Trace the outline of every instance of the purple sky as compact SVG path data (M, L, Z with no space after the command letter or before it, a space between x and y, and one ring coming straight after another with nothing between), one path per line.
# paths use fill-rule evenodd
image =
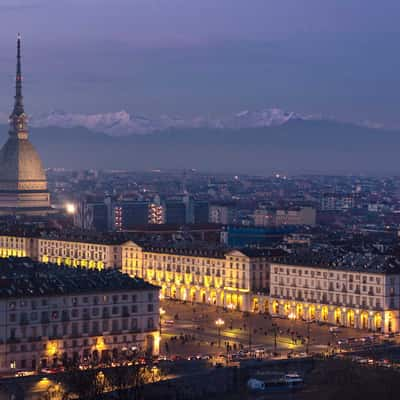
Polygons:
M28 112L40 113L55 109L76 112L104 112L125 109L132 113L149 115L167 113L187 115L227 113L249 108L254 109L276 106L298 112L330 115L341 119L378 121L390 126L400 126L400 84L399 77L400 1L396 0L153 0L1 0L0 8L0 113L11 111L15 34L20 30L23 38L25 94Z

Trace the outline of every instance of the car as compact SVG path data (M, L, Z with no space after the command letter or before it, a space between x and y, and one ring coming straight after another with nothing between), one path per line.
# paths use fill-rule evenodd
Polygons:
M329 332L331 333L335 333L340 332L340 328L336 326L332 326L329 328Z
M167 320L163 321L163 324L166 325L174 325L175 323L175 321L173 320Z
M23 370L21 371L17 371L14 376L16 377L20 377L31 376L36 374L36 371Z
M57 368L56 367L52 368L42 368L41 371L42 373L49 374L54 374L60 372L62 372L61 368Z

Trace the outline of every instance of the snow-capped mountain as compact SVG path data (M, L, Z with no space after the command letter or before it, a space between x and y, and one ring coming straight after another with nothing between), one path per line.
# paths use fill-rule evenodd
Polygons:
M236 129L275 126L284 124L292 119L310 119L309 117L300 115L293 112L289 112L276 108L271 108L258 111L253 111L245 110L232 115L224 116L217 118L210 118L201 116L193 118L184 118L165 115L151 119L146 117L129 114L126 110L99 114L90 114L68 113L61 111L54 111L50 113L31 117L30 124L34 127L62 127L66 128L77 127L85 127L90 130L105 133L114 136L124 136L134 134L145 134L175 128L225 128Z

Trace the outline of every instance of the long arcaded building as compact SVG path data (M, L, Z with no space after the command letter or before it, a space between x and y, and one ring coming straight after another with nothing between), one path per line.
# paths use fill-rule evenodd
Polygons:
M10 234L0 236L0 256L27 256L37 261L99 269L114 268L119 269L133 277L139 277L161 288L161 297L211 304L244 311L263 312L304 320L316 320L327 323L376 331L393 332L400 331L399 318L400 300L400 265L396 259L389 256L346 252L340 249L322 249L301 254L288 254L276 250L203 248L191 246L178 246L142 245L122 237L105 235L100 237L47 234Z

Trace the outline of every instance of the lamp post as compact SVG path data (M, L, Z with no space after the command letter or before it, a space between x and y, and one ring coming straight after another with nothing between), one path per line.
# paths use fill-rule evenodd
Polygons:
M160 336L161 338L162 330L162 320L163 314L164 316L166 312L161 306L159 309L159 330Z
M221 336L221 329L225 322L220 318L218 318L215 322L216 325L218 330L218 345L220 348Z
M291 322L291 334L292 342L295 342L293 333L294 323L295 319L296 321L296 314L292 312L290 314L289 312L288 318Z

